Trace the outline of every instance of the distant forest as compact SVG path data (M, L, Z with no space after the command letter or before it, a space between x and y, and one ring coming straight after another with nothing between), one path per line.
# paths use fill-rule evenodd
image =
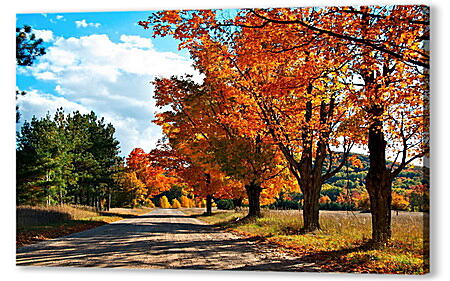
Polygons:
M320 205L321 209L330 210L369 210L369 200L364 181L369 167L369 156L361 154L350 154L360 160L360 167L348 163L343 167L341 171L326 181L321 192ZM422 211L428 211L429 207L429 168L419 166L409 165L394 179L392 189L393 193L392 198L393 210ZM281 192L274 203L268 206L272 208L291 209L301 208L301 204L303 197L301 193L291 192ZM391 165L392 161L387 163Z

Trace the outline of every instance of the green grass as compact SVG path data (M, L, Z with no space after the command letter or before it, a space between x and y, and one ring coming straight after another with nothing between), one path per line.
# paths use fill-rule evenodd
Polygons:
M265 210L262 217L251 221L236 220L245 216L245 212L223 211L218 211L210 217L198 216L203 221L220 226L243 235L258 237L277 245L284 250L303 257L308 261L317 262L326 271L386 273L421 274L428 272L427 258L423 254L428 250L426 232L424 225L427 214L402 212L398 216L394 214L392 218L392 229L393 233L391 243L382 249L373 250L365 246L371 235L371 219L370 214L365 213L338 211L322 211L320 216L321 230L306 234L299 234L302 224L302 216L300 212L292 210L285 211Z

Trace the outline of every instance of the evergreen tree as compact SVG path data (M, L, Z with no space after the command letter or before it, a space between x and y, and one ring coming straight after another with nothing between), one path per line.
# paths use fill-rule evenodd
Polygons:
M111 204L112 191L116 189L117 181L116 174L120 172L120 168L123 164L123 160L118 156L119 150L119 142L114 138L115 128L110 124L105 124L104 118L98 119L95 113L83 114L77 111L65 116L62 108L57 110L53 120L49 115L40 119L34 118L29 122L25 122L17 138L17 204L51 204L74 203L94 206L98 209L108 209Z

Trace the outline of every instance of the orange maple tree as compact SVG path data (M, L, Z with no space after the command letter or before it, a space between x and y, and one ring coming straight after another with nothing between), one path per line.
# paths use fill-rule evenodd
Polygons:
M153 156L149 153L145 153L143 149L139 148L134 148L126 160L127 170L134 181L140 182L141 189L145 188L145 192L141 190L141 196L148 199L164 191L168 190L179 181L174 170L164 169L166 168L155 160L160 158L151 157Z
M229 17L216 10L184 11L165 11L154 13L148 20L139 23L146 28L152 25L155 37L170 35L181 41L179 48L188 48L195 62L195 66L204 76L204 83L219 105L218 121L240 136L278 147L274 154L283 156L289 170L305 196L304 209L304 230L309 231L319 228L318 202L322 183L342 168L353 143L367 145L370 155L370 166L366 181L372 215L372 238L376 245L383 245L391 237L390 222L392 179L408 164L428 154L428 81L429 55L426 48L429 31L428 8L421 6L349 7L244 9ZM393 165L387 166L387 157L392 157ZM334 153L340 146L344 153ZM330 166L324 167L326 158Z
M179 46L186 46L194 56L197 68L205 75L204 83L210 84L225 110L220 120L241 135L257 139L261 143L277 146L280 154L305 196L304 213L304 230L311 231L319 228L319 203L320 189L323 182L342 168L351 147L342 129L335 129L351 123L349 118L345 123L344 118L349 117L347 106L341 96L345 93L338 70L345 66L346 59L338 57L335 52L328 52L324 49L304 48L289 52L275 52L271 46L289 43L282 40L292 37L289 31L274 29L272 24L256 29L248 28L242 29L231 45L210 33L222 32L223 38L227 38L226 33L214 19L209 11L199 11L198 15L193 12L187 20L181 20L188 15L184 12L174 20L179 26L170 34L170 27L157 23L156 34L168 33L184 42ZM331 165L322 173L325 158L330 157L336 160L330 147L342 145L344 150L340 164L335 167ZM257 17L244 13L236 18L240 26L245 19L247 25L256 25L255 21L262 21ZM165 21L167 16L162 11L159 18L160 22ZM198 24L205 27L206 31L199 31ZM192 27L197 27L196 31L189 32ZM175 16L171 12L170 19Z
M263 143L261 136L263 132L258 132L252 135L241 134L226 122L235 108L231 108L233 103L222 103L224 96L213 90L208 84L199 85L188 78L182 79L174 77L170 79L156 79L155 84L155 97L159 106L171 106L171 110L158 114L156 122L161 125L172 146L181 154L188 155L197 168L214 171L217 177L220 173L229 178L221 182L228 182L228 188L220 188L222 194L239 193L237 186L245 187L250 206L248 216L260 216L260 196L263 189L278 187L266 181L278 179L284 169L280 163L273 146Z

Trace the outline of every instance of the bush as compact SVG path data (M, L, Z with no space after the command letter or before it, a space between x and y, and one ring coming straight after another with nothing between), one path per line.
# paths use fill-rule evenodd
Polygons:
M172 205L171 208L175 208L176 209L181 208L181 204L180 203L177 199L173 199L172 201Z
M171 208L171 206L166 196L162 196L160 199L159 204L161 208Z
M192 207L192 202L191 202L192 200L187 197L183 195L180 199L181 203L181 207L185 208L189 208Z
M301 208L301 206L300 202L291 200L278 200L272 204L268 206L271 209L284 210L293 209L297 210Z
M235 208L234 204L232 199L221 199L216 202L217 206L218 209L229 210L231 210Z

